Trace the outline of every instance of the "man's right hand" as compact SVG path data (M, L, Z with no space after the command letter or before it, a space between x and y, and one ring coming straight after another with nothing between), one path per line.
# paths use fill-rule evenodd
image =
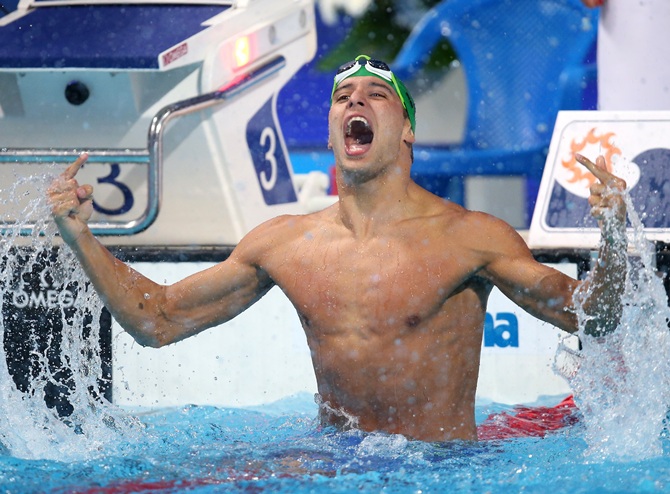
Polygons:
M66 170L53 181L47 191L48 200L51 207L52 214L64 241L69 244L75 242L84 231L88 229L87 223L91 216L93 209L92 201L93 187L89 185L79 185L75 178L76 174L89 157L86 153L82 153Z

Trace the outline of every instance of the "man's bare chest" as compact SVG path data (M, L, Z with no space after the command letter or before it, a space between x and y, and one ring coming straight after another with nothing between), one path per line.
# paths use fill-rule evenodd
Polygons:
M376 327L401 325L412 327L429 318L439 310L447 299L463 285L475 270L474 263L456 253L450 253L411 243L395 244L381 241L363 245L347 244L332 245L322 249L296 249L285 256L286 262L276 266L270 274L300 312L321 327L338 326L338 322L361 327Z

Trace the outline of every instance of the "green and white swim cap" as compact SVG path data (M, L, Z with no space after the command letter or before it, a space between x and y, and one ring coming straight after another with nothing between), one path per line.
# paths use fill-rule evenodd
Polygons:
M331 94L331 101L334 93L341 82L350 77L355 76L373 76L381 79L390 84L394 89L398 95L404 108L407 112L413 133L415 130L415 118L416 110L414 101L406 87L399 79L397 79L387 64L381 61L373 59L366 55L359 55L354 60L340 66L335 76L333 87Z

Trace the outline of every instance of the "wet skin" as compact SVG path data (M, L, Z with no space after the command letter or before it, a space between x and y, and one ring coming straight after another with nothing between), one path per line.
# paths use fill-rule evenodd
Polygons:
M300 216L280 216L260 225L243 238L226 261L169 286L157 285L113 257L90 232L86 225L91 213L92 187L78 185L75 175L87 157L75 161L47 191L56 223L115 319L141 344L158 347L178 341L237 316L274 286L279 286L296 308L307 338L322 401L321 418L325 424L343 425L351 420L364 431L385 431L432 442L454 439L476 440L474 404L486 302L493 285L528 312L569 332L577 329L572 307L572 293L587 286L595 294L587 308L603 324L614 325L612 306L603 306L600 300L616 300L622 276L621 259L611 246L604 246L601 263L583 284L535 261L522 239L509 225L489 215L473 212L428 193L409 179L413 133L395 91L375 77L352 77L341 84L334 96L329 118L329 143L336 159L339 202L321 212ZM604 211L616 211L606 229L620 228L626 213L619 193L626 184L607 172L601 160L596 165L581 157L577 158L600 179L589 200L597 217L604 217ZM351 128L365 127L368 134L363 140ZM348 125L354 119L365 124Z

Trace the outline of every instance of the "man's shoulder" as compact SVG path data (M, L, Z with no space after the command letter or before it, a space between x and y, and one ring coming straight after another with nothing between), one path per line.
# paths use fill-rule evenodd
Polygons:
M330 221L329 207L326 210L308 214L285 214L274 217L260 224L254 228L244 237L240 243L249 244L261 243L266 246L270 246L279 243L283 244L294 239L300 239L305 237L309 231L321 226Z
M267 220L253 228L241 238L234 250L231 257L252 264L257 264L269 254L277 251L277 247L285 246L291 243L293 238L297 237L303 229L303 221L301 216L297 215L280 215Z
M463 220L465 224L470 225L474 224L476 226L481 228L483 227L501 231L502 232L514 231L513 227L508 223L492 214L479 211L465 210L466 212L463 216Z
M468 237L472 243L471 246L478 251L485 254L489 259L512 256L513 257L524 257L531 254L525 241L518 231L505 221L491 214L481 212L469 211L462 225L465 231L469 232Z
M526 248L525 242L516 230L507 222L489 213L470 210L450 202L435 214L438 223L430 228L437 226L437 230L440 231L446 241L459 244L472 250L482 252L501 252Z
M446 200L443 200L433 205L431 217L441 222L450 229L465 230L469 230L474 234L486 230L497 231L501 233L506 232L513 231L513 229L509 224L493 215L488 213L470 210L464 207Z
M289 234L294 233L300 233L318 226L322 226L332 220L331 208L327 208L323 210L307 214L284 214L274 217L259 225L256 229L265 233L268 232Z

